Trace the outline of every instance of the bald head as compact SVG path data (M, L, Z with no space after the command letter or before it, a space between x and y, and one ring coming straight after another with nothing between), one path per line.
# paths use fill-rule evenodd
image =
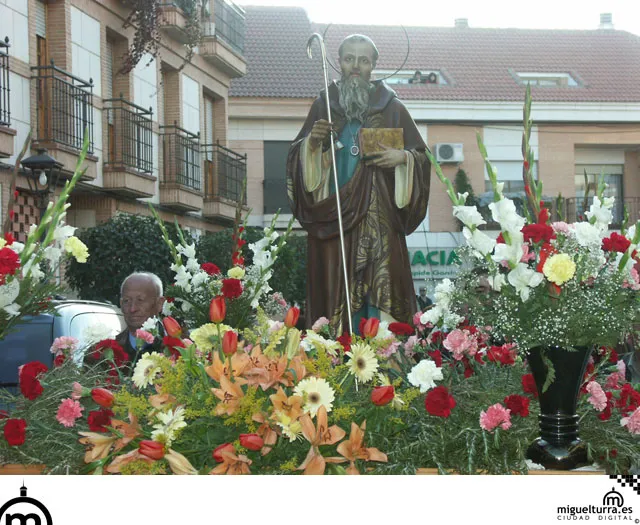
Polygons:
M127 326L132 333L139 329L148 318L159 315L165 300L163 296L163 287L162 282L156 274L145 272L139 272L129 275L123 282L121 288L121 297L120 304Z

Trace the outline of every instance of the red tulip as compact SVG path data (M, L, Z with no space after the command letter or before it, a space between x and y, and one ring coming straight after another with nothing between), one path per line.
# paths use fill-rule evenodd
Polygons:
M287 328L291 328L295 327L298 321L300 313L300 309L296 307L291 307L288 311L285 318L284 323Z
M264 442L262 438L257 434L253 433L254 434L240 434L239 441L240 441L240 445L249 450L256 451L260 450L264 446Z
M109 408L113 406L115 398L112 392L106 389L102 388L93 388L91 391L91 396L94 402L104 408Z
M365 322L362 332L363 337L368 338L372 338L377 335L380 322L380 320L372 317Z
M216 448L213 452L212 455L216 462L220 463L224 461L223 456L222 458L221 452L226 451L235 454L235 449L231 443L224 443Z
M386 405L393 400L395 394L393 386L389 385L390 386L380 386L374 388L371 394L371 400L374 404L378 406L382 406Z
M168 336L175 338L180 338L182 333L182 329L179 323L171 316L166 316L162 321L165 330Z
M151 459L158 460L163 458L165 454L164 445L158 442L150 440L144 440L140 442L139 449L139 453Z
M226 305L224 296L217 296L211 300L209 311L210 318L211 322L215 323L219 323L223 321L226 315Z
M222 346L224 354L228 356L232 355L237 352L238 340L238 335L235 331L231 330L227 330L224 334L222 340Z

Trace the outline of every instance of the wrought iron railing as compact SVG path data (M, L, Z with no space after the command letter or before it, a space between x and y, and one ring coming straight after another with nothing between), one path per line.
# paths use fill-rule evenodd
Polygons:
M121 97L113 99L104 100L105 117L107 122L106 159L105 166L116 167L126 167L150 174L153 170L153 159L152 108L145 109L130 102Z
M214 0L213 5L213 16L203 14L202 19L203 36L215 36L220 38L228 44L236 51L241 54L244 52L245 28L245 13L242 8L228 1L222 0Z
M175 124L173 125L160 127L163 145L163 183L177 183L193 189L200 191L201 187L201 169L199 135L191 133Z
M247 157L216 143L201 146L204 159L205 181L205 198L212 198L219 197L238 203L241 198L247 174L247 169L246 165ZM246 205L246 191L242 203Z
M36 74L31 78L36 81L37 105L37 140L56 142L78 150L82 149L85 128L89 135L89 153L93 153L94 148L93 111L93 80L85 81L57 67L52 60L50 66L35 66L30 69Z
M11 122L10 99L10 87L9 48L10 46L8 37L5 37L4 41L0 41L0 125L5 126L10 126Z

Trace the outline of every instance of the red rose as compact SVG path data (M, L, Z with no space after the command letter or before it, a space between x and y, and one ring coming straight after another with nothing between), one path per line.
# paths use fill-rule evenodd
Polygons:
M119 367L128 361L128 356L121 345L113 339L106 339L96 344L92 356L96 361L103 357L107 359L113 359L115 365Z
M223 279L222 283L222 293L224 297L231 300L236 298L241 295L243 290L241 281L237 279L230 278L228 279Z
M543 241L547 243L555 238L555 233L552 227L546 224L529 224L524 226L521 230L523 234L525 241L531 241L535 243L539 243Z
M48 367L42 363L37 361L33 361L24 365L19 368L19 381L21 393L28 399L33 400L39 397L44 390L38 379L39 375L49 370Z
M300 309L296 307L290 307L285 317L284 322L285 326L289 328L295 327L298 321L300 313Z
M4 429L4 436L6 440L10 446L18 446L22 445L25 441L26 433L26 421L23 419L8 419L5 424Z
M375 387L372 391L371 395L371 399L372 403L378 406L382 406L386 405L392 401L395 395L394 387L390 385L386 386L381 386Z
M511 411L511 415L518 415L522 417L527 417L529 414L529 404L530 400L526 397L515 394L505 397L504 402L505 406Z
M163 458L165 454L165 448L163 444L155 441L149 440L142 440L139 445L139 453L151 459L155 460L159 460Z
M396 335L409 335L407 336L413 335L415 331L412 326L406 323L397 322L389 323L389 330Z
M240 434L239 441L241 446L249 450L256 451L260 450L264 446L264 442L262 438L257 434L253 433L254 434Z
M216 462L220 463L224 461L223 457L220 453L224 451L235 454L235 449L231 443L225 443L215 448L212 455Z
M103 410L90 411L88 417L88 423L91 431L96 432L104 433L108 431L106 427L111 424L111 418L115 415L112 411L108 409L101 409Z
M610 237L602 239L602 251L625 253L629 247L631 243L626 237L615 232L612 232Z
M428 351L427 354L435 363L437 367L441 367L442 365L442 354L440 350L435 350L433 351Z
M342 346L345 353L350 351L351 347L352 339L351 335L346 332L344 332L342 336L336 338L336 341L340 343Z
M425 410L431 415L447 418L451 415L451 411L456 405L456 401L449 393L446 387L442 386L438 386L428 392L425 398Z
M0 251L0 283L4 283L6 276L10 275L14 275L20 266L20 259L18 254L10 248L4 246Z
M115 398L112 392L106 389L102 388L93 388L91 391L91 396L94 402L104 408L109 408L114 405Z
M225 298L222 296L215 296L211 301L209 310L209 314L211 322L215 323L219 323L223 321L226 315L226 307Z
M526 393L532 394L536 398L538 397L538 393L535 381L532 374L524 374L521 379L523 390Z
M207 274L212 276L221 273L219 267L213 263L207 262L201 264L201 269L207 273Z

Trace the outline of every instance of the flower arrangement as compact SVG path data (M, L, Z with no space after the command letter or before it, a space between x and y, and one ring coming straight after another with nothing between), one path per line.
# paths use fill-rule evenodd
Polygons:
M66 212L70 205L66 202L70 193L84 172L81 168L88 150L88 134L85 134L84 144L73 177L67 181L56 203L50 202L39 223L30 227L25 243L17 242L9 232L0 241L0 339L4 338L25 315L33 315L50 310L50 299L61 291L61 287L51 279L64 257L72 256L80 263L86 262L89 255L87 248L74 234L76 228L65 224ZM11 210L7 216L12 217Z

